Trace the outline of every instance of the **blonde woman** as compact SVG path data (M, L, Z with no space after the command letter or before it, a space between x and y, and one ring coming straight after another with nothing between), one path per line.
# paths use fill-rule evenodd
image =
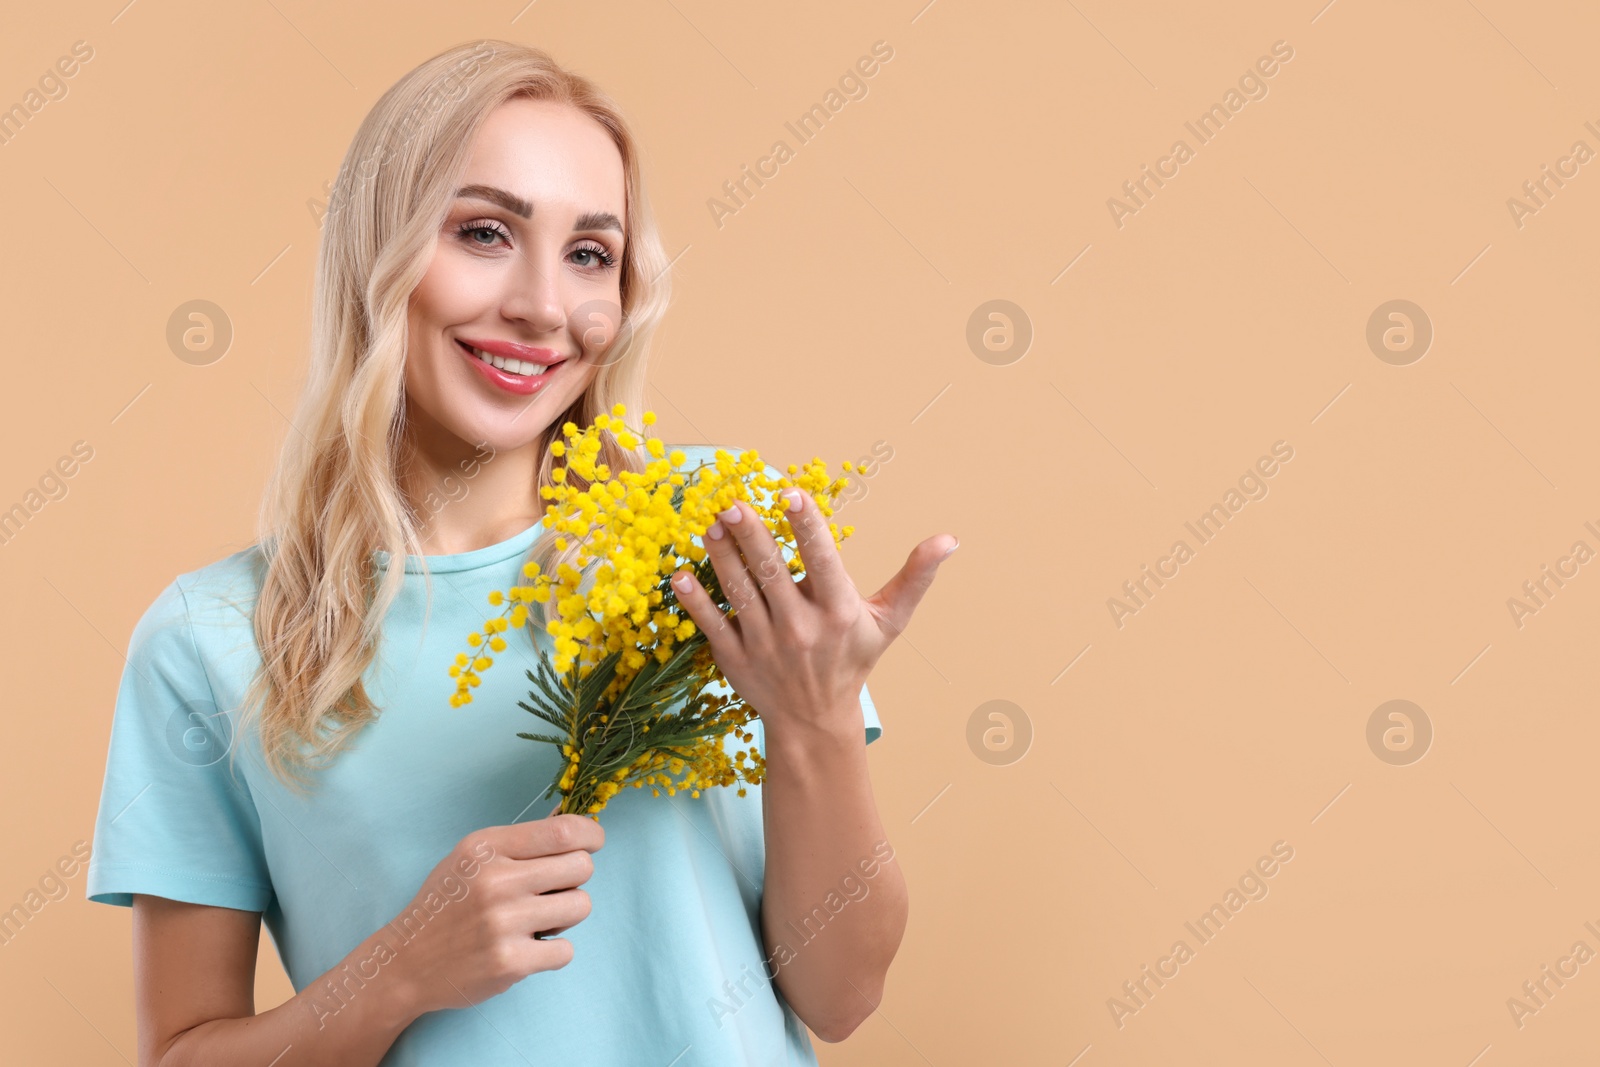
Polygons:
M697 799L628 790L606 809L605 822L532 810L560 755L514 738L526 725L522 669L490 671L469 707L451 708L448 668L464 635L483 623L489 591L514 585L526 558L554 560L540 488L553 483L547 445L566 420L585 425L617 403L640 413L648 342L667 304L667 262L645 198L637 144L614 104L590 83L530 48L489 40L440 53L405 76L377 102L350 144L329 202L317 272L310 371L299 413L264 504L258 543L171 582L137 624L118 696L87 888L89 899L132 908L140 1064L205 1065L797 1064L816 1063L806 1027L827 1042L846 1038L877 1006L907 919L907 889L873 800L864 748L881 730L864 679L921 599L954 538L928 538L878 595L859 595L805 493L791 514L809 570L803 581L770 578L776 545L747 503L730 508L702 539L735 610L726 617L693 579L680 595L734 688L759 710L768 781L745 798L714 788ZM252 986L263 918L296 992L288 1002L257 1014ZM531 665L550 636L531 624L526 646L501 653ZM641 470L646 457L607 443L611 470ZM820 524L826 552L806 550Z

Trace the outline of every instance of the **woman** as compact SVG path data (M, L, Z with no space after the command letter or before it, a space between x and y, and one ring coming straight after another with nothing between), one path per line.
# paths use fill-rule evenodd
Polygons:
M778 547L748 503L729 508L702 541L735 611L725 616L693 578L679 596L731 684L759 713L767 782L744 799L718 788L694 798L628 790L605 810L605 826L576 814L526 819L560 757L547 745L521 743L523 670L489 671L469 707L451 708L448 665L488 610L487 593L514 585L527 558L555 560L539 489L552 483L548 443L567 420L585 426L618 403L640 412L648 339L666 307L666 260L644 196L637 145L615 106L589 83L526 46L484 41L443 52L406 75L376 103L349 147L328 208L317 276L311 375L265 506L259 543L171 582L136 626L117 704L87 890L91 900L132 907L141 1064L654 1064L815 1063L803 1023L824 1040L843 1040L875 1007L906 922L906 888L873 801L864 750L880 728L864 679L920 601L953 537L925 540L881 593L864 600L849 581L816 503L803 493L791 513L808 572L799 584L772 565ZM253 972L263 916L297 995L257 1015ZM530 667L550 637L530 624L528 646L502 652ZM644 457L606 441L610 468L642 470Z

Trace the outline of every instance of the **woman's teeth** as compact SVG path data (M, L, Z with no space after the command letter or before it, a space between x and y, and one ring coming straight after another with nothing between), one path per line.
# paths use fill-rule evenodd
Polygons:
M557 365L546 365L513 359L491 354L469 346L470 350L475 357L505 372L527 376L538 376Z

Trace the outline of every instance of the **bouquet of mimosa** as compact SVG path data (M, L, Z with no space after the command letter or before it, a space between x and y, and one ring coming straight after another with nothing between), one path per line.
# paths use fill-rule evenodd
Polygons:
M711 694L708 689L724 682L705 636L680 608L670 577L688 566L722 612L730 609L700 538L734 499L745 500L761 517L782 550L792 577L804 570L779 490L795 485L808 492L826 517L848 478L830 479L820 458L774 479L754 449L735 456L719 448L712 460L683 471L686 456L624 423L625 407L619 404L583 430L568 421L549 449L559 463L542 494L558 551L575 538L577 568L562 561L552 577L530 561L522 567L527 583L489 594L489 603L503 610L466 638L473 652L458 654L448 673L458 680L452 706L470 704L481 674L507 646L507 629L527 626L531 604L556 605L545 627L552 639L554 658L540 655L527 702L517 702L551 729L516 736L558 746L563 768L543 795L560 794L560 812L597 815L621 789L650 787L654 795L732 785L760 784L765 768L749 727L757 712L735 693ZM606 431L628 452L643 444L650 457L643 472L616 472L596 460ZM830 522L835 548L854 531ZM566 482L569 469L588 483L581 492ZM730 734L747 746L728 753ZM646 411L642 427L654 425L655 414Z

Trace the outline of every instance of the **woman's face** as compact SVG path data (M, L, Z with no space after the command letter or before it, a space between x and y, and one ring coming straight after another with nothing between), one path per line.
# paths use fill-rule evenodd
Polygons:
M429 269L410 298L405 382L413 432L449 452L486 445L498 453L520 448L537 439L591 383L616 336L620 317L620 282L626 220L623 164L615 142L598 122L568 105L516 98L497 108L479 130L456 196L446 216Z

